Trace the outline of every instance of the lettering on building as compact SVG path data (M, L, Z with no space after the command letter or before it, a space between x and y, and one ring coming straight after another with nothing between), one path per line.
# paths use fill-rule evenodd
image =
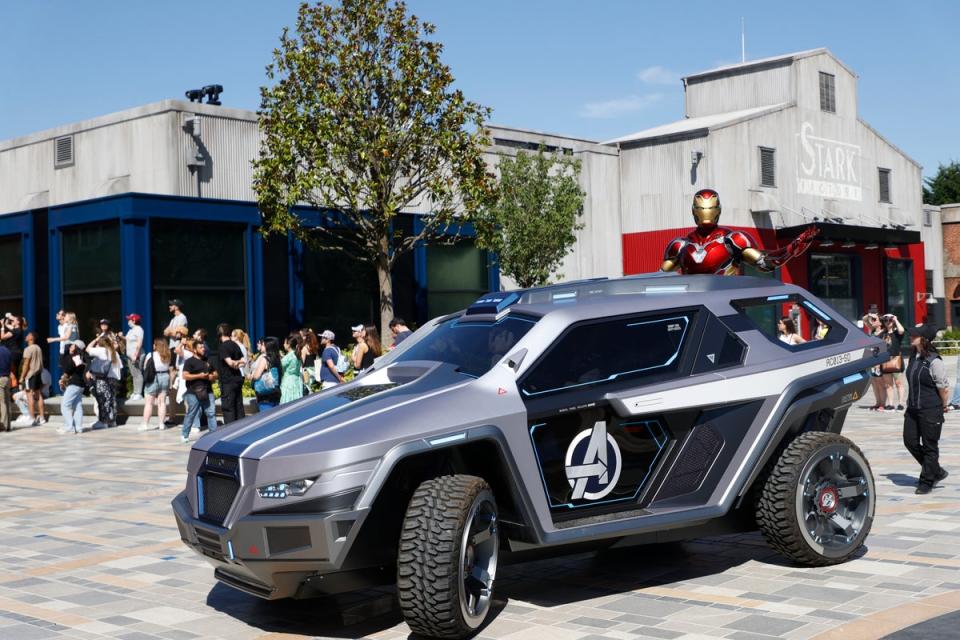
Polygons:
M861 167L861 150L859 146L813 135L814 127L810 122L803 122L799 135L797 189L797 193L835 199L862 201Z

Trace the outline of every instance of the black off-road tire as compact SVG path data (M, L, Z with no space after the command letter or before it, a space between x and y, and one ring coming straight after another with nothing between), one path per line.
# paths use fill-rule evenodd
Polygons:
M759 497L756 513L756 521L768 544L787 558L805 566L827 566L845 562L856 553L866 538L872 525L875 503L873 476L869 464L859 448L850 440L838 434L827 432L808 432L799 435L787 446L773 467ZM838 447L847 451L848 455L855 454L868 482L868 515L850 543L839 549L817 549L815 542L811 541L799 518L797 504L798 492L802 491L804 480L801 475L807 462L827 449Z
M476 632L484 620L470 620L462 611L460 570L461 548L468 517L475 505L488 501L496 508L493 493L486 481L478 477L466 475L453 475L427 480L420 485L409 502L402 528L398 552L397 591L401 613L413 633L432 638L463 639ZM489 612L489 605L484 612L484 619Z

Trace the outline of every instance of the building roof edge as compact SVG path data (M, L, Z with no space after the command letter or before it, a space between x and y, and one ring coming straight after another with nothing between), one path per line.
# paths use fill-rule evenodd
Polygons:
M0 152L34 144L60 137L151 116L158 115L172 111L198 113L196 114L239 120L257 122L257 113L253 111L174 99L166 99L144 105L46 129L6 140L0 141Z

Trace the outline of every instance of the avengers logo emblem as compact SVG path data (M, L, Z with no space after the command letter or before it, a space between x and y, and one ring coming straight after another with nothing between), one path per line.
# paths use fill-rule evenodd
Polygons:
M608 495L616 487L622 468L622 461L620 449L612 436L607 433L605 421L598 421L593 427L582 431L574 437L567 450L565 460L565 470L567 479L572 489L572 500L598 500Z

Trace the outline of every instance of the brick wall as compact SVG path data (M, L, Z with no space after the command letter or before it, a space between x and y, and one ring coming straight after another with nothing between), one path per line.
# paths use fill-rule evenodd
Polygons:
M944 289L946 320L947 326L955 326L960 325L960 317L955 320L951 317L951 301L960 299L960 205L942 205L941 212L943 243L944 277Z

